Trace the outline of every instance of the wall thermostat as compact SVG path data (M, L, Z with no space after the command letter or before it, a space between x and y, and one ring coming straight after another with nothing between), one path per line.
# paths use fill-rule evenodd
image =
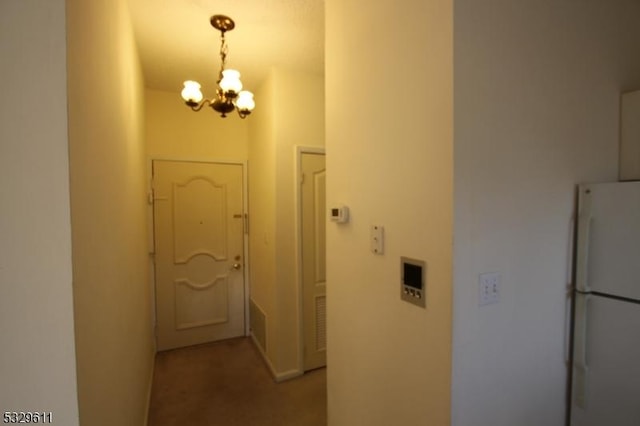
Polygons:
M344 223L348 222L349 216L349 211L348 207L344 206L335 206L337 207L332 207L330 210L330 219L335 222L340 223Z

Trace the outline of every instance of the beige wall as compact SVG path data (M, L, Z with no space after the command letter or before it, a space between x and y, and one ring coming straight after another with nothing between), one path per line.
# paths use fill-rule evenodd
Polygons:
M324 146L324 85L323 76L276 68L272 70L256 94L256 103L260 102L251 118L251 140L249 153L250 195L250 243L252 264L251 277L252 299L267 315L267 357L277 378L286 378L299 373L302 367L301 363L299 326L300 320L299 304L297 243L295 194L297 190L295 175L296 146Z
M78 425L78 414L73 324L70 215L69 197L65 57L65 2L61 0L46 0L36 1L8 0L0 3L0 48L2 65L0 69L0 184L0 299L0 411L52 411L54 424Z
M302 320L299 304L299 276L300 262L298 258L296 210L296 193L298 189L298 181L295 176L296 146L322 147L325 143L324 120L324 76L279 69L276 73L276 97L274 107L276 112L276 232L275 245L276 249L277 317L278 324L279 372L290 373L299 371L302 367L302 355L300 351L300 334L299 326Z
M251 299L265 315L266 326L265 335L267 359L274 374L277 369L277 332L276 322L273 317L276 310L276 258L275 245L276 179L275 108L276 90L274 74L272 70L269 75L255 93L256 109L250 118L249 171L249 219L250 223L249 244L251 265L250 270Z
M455 25L455 232L453 419L454 426L564 425L565 408L565 338L566 292L571 274L571 236L575 184L590 181L613 181L617 179L619 96L622 91L640 87L640 3L627 0L566 2L531 0L517 2L456 0ZM478 274L493 271L503 274L500 303L478 307Z
M175 93L149 89L145 89L145 116L146 144L147 156L154 158L177 159L223 160L246 161L248 157L248 126L252 117L242 120L235 113L223 118L208 107L196 113L186 106L180 96L179 89Z
M329 205L342 203L350 207L351 221L346 225L327 224L328 367L328 411L330 425L449 425L450 413L452 246L453 109L453 3L448 0L413 0L401 4L388 0L374 2L326 0L326 81L327 193ZM427 261L426 310L400 300L400 255ZM374 255L369 248L369 227L375 224L385 227L385 255Z
M75 325L80 420L83 425L141 425L145 421L154 355L151 316L151 299L148 280L145 159L143 132L143 82L125 0L93 1L67 0L69 140Z

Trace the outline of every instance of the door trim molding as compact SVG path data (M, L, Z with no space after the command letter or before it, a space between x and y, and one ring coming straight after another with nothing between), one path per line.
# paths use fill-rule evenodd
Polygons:
M296 250L295 269L297 283L296 287L298 292L297 304L298 320L298 338L299 342L298 355L298 366L299 374L304 374L304 344L303 309L302 244L302 187L301 183L302 163L302 154L322 154L326 156L326 152L325 147L297 145L295 146L294 175L295 188L294 192L295 212L295 230Z
M154 349L157 353L156 325L157 321L155 286L155 269L154 260L155 250L152 193L153 195L153 161L187 162L198 163L225 164L238 165L242 166L242 171L243 183L242 188L243 214L246 218L248 214L248 162L244 160L221 159L215 158L199 158L175 156L152 156L147 156L147 195L148 199L147 208L147 216L149 267L150 274L149 275L151 289L152 323L154 326L153 333ZM244 336L250 336L250 314L249 310L250 290L249 276L250 267L248 234L245 221L245 231L243 235L243 248L244 266L243 270L244 290Z

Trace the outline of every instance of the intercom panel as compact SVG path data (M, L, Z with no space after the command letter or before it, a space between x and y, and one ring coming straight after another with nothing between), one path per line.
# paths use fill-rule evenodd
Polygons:
M401 299L408 302L421 307L426 307L426 263L423 261L405 257L401 257Z

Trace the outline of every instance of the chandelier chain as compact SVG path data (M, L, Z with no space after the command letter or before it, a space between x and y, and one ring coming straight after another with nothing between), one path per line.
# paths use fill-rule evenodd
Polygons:
M219 76L220 79L222 79L222 73L225 69L226 62L226 58L228 53L228 47L226 43L225 35L225 31L221 32L221 45L220 49L221 65Z

